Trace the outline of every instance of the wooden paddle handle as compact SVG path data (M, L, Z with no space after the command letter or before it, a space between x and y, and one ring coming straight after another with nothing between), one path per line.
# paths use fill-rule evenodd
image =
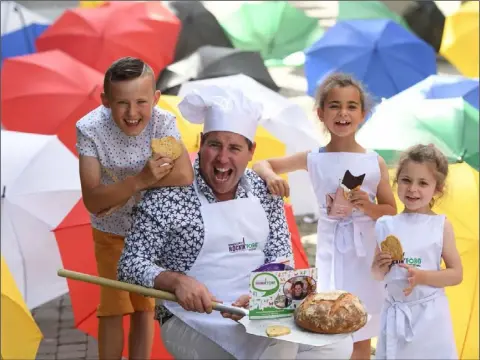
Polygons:
M64 269L59 269L57 273L58 276L71 279L113 288L139 294L150 297L174 302L178 302L176 296L169 292L144 287L119 281L96 276ZM212 302L213 309L219 311L223 311L243 316L248 315L248 310L241 308L222 304L216 302Z

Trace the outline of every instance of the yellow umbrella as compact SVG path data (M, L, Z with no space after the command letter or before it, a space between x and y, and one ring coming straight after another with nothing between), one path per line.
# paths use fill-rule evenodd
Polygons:
M92 8L97 7L104 4L107 1L79 1L79 6L83 8Z
M479 172L465 163L450 165L445 195L437 201L433 209L436 213L445 214L452 224L455 232L457 247L462 259L463 269L463 282L457 286L445 288L449 302L458 354L460 359L479 359L479 329L478 306L479 298L478 285L479 279L478 275L479 259ZM399 212L403 210L403 205L395 194L397 205ZM395 170L391 170L390 175L393 180Z
M478 1L469 1L461 5L459 10L446 18L440 53L452 63L463 75L470 77L479 77L479 7L480 5Z
M200 145L200 134L203 128L203 125L194 124L190 123L183 117L178 109L178 105L181 100L181 97L170 95L162 95L157 105L162 108L174 114L177 119L177 126L181 134L184 143L189 153L197 153ZM263 127L259 126L256 134L255 141L257 145L252 162L247 166L251 167L252 163L256 161L270 158L284 156L286 153L286 145L276 138Z
M13 277L8 268L3 256L1 256L1 358L6 360L15 359L24 360L31 359L35 359L39 345L43 336L25 303L19 290L16 285Z

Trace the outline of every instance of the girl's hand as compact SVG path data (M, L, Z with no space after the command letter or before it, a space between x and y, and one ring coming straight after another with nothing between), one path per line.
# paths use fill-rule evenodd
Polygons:
M421 284L422 282L423 271L415 267L401 263L397 265L408 270L408 274L407 277L409 284L409 286L403 290L405 296L409 296L412 292L415 286Z
M267 187L269 190L273 195L277 195L283 197L288 197L290 189L289 188L288 182L283 179L278 175L274 175L270 176L265 180Z
M354 190L350 191L348 198L348 199L352 204L354 207L362 211L364 207L371 203L368 193L360 189L357 190Z
M377 269L384 274L386 274L389 270L389 268L392 263L392 258L390 254L391 253L379 251L375 256L373 262L373 266Z

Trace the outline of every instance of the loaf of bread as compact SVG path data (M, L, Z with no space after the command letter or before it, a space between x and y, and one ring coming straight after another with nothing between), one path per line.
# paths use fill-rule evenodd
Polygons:
M316 333L327 334L335 334L350 333L356 331L361 328L366 324L368 315L364 306L358 297L350 293L343 291L333 291L329 292L325 292L309 294L302 302L296 310L294 316L296 324L303 329Z

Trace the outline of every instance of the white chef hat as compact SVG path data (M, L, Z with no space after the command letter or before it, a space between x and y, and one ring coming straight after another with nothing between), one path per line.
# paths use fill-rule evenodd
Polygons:
M261 118L262 112L262 108L261 104L254 102L249 99L238 89L228 87L206 86L200 89L196 89L186 95L183 100L179 103L178 107L183 116L191 123L200 124L204 124L203 134L214 131L228 131L242 135L253 142L258 124Z

